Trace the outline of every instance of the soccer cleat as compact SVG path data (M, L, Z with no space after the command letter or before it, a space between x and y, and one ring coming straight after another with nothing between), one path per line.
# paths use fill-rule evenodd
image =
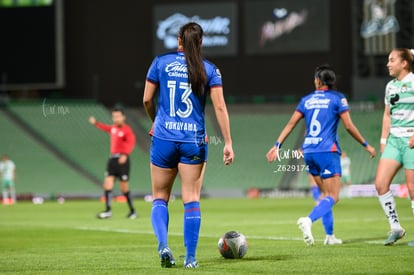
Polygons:
M324 245L334 245L341 244L343 243L341 239L337 239L334 235L326 235L326 237L324 241Z
M175 266L175 260L170 249L167 247L159 251L161 266L163 268L171 268Z
M406 231L402 228L398 230L394 230L390 232L388 237L386 241L385 240L384 245L391 245L395 243L398 240L404 237L406 233Z
M187 269L193 268L197 268L199 267L198 263L194 257L190 257L189 259L184 262L184 268Z
M299 228L303 233L303 238L304 242L308 245L313 245L314 243L314 239L312 235L311 229L312 223L311 219L308 217L302 217L298 219L297 224L299 227Z
M131 212L127 215L128 220L129 219L136 219L138 216L136 212L135 211L133 211Z
M112 215L111 211L106 211L98 213L97 218L102 219L107 219L112 217Z

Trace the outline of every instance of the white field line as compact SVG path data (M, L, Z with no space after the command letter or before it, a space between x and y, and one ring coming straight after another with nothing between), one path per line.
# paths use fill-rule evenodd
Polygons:
M98 231L107 232L126 233L133 234L150 235L154 235L153 231L144 231L136 230L124 229L104 228L98 227L100 228L92 227L76 227L73 229L88 231ZM302 240L302 238L293 238L283 237L261 236L249 236L251 235L245 237L248 237L251 239L274 240ZM200 237L213 238L217 238L217 236L215 235L204 234L200 234ZM174 232L169 232L168 234L172 236L183 236L183 234L182 233Z
M153 231L145 231L125 229L120 229L96 227L75 227L72 229L87 231L115 232L118 233L136 234L147 235L154 235ZM264 236L246 235L247 239L265 240L288 241L303 241L303 238L299 237L272 236ZM358 242L366 243L371 244L383 244L383 240L368 240L366 241L358 240ZM217 238L217 235L201 234L200 233L200 237L209 238ZM183 235L182 233L172 232L167 233L171 236L178 236L182 237ZM323 239L316 239L314 241L323 242ZM300 234L300 231L297 232Z

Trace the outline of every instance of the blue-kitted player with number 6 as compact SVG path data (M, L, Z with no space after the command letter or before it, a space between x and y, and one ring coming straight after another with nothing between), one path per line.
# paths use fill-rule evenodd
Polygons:
M341 185L340 178L341 174L340 157L341 152L337 136L337 131L339 120L343 122L345 128L352 137L362 145L372 158L376 155L375 148L368 144L352 121L350 116L348 103L344 95L334 89L336 78L335 71L328 65L323 65L316 68L314 77L315 91L303 97L289 121L280 134L275 144L268 152L266 156L268 161L272 162L276 160L278 155L278 151L282 144L300 120L304 117L306 124L306 132L304 141L302 147L304 154L304 159L309 168L309 173L313 176L320 188L324 198L316 205L308 216L299 218L297 223L303 234L304 241L308 245L314 245L314 240L311 229L312 223L328 213L339 200L339 193Z
M225 165L231 164L234 158L228 113L223 94L222 81L219 69L213 64L203 58L201 53L203 30L199 24L191 22L181 26L178 35L178 51L157 56L153 61L148 71L143 100L144 106L148 116L153 121L152 142L150 151L152 190L153 199L151 219L154 231L158 241L158 250L161 261L161 266L169 268L175 266L175 261L168 243L168 224L169 218L168 203L175 178L179 173L181 180L182 199L184 204L184 243L186 250L184 268L197 268L196 251L201 221L200 206L200 195L207 157L206 128L205 130L204 112L207 95L210 96L224 140L223 160ZM156 95L158 100L156 108L154 101Z

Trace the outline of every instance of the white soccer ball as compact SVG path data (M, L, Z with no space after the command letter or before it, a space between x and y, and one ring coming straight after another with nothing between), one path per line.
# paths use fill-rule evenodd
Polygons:
M246 255L248 246L247 238L242 233L235 231L228 231L230 232L226 232L222 237L221 236L218 242L218 249L220 253L224 258L231 259L237 259L242 258Z

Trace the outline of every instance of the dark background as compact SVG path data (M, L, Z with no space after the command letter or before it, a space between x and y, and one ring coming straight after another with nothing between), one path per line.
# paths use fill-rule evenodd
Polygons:
M24 79L28 83L39 83L39 81L46 82L54 82L55 79L54 62L55 51L53 43L49 43L55 39L54 24L54 10L49 8L39 7L35 9L23 8L0 9L0 15L1 37L7 37L7 39L2 39L0 46L0 72L3 72L7 67L8 71L5 81L13 83L19 82ZM50 68L52 69L40 70L38 64L44 64L44 68ZM32 17L37 19L35 23L27 19ZM29 63L24 62L29 59L33 61Z
M51 96L69 98L82 98L95 99L109 105L120 103L131 106L142 106L142 98L146 72L153 58L153 6L159 4L174 4L170 1L148 1L126 0L119 1L97 0L67 0L63 2L64 72L64 85L51 90L21 91L11 91L12 96L33 95L40 97ZM372 95L365 91L383 94L383 83L388 77L385 69L386 55L372 56L367 58L359 53L359 26L361 18L360 0L344 1L329 1L329 50L323 51L272 53L248 55L245 46L246 12L246 0L229 1L237 4L238 35L237 44L238 54L234 56L226 56L209 57L220 69L223 75L225 96L239 102L254 100L260 98L264 101L291 101L313 90L313 72L316 66L325 63L331 64L336 70L338 79L337 87L351 99L365 100ZM398 46L413 47L413 25L414 1L406 0L397 0L396 8L402 29L397 38ZM221 3L221 1L185 1L175 0L176 4L197 3ZM310 34L315 40L327 38L316 29ZM38 63L51 62L45 58ZM22 24L28 21L23 20L14 24Z
M151 29L152 6L156 3L170 3L170 1L149 1L123 0L121 5L111 1L89 0L71 0L65 2L66 60L66 87L64 91L65 96L76 97L97 97L105 103L110 104L118 101L130 104L141 104L146 72L153 58L151 47L152 36ZM235 57L224 57L210 58L222 71L226 96L235 96L248 97L256 95L272 96L293 95L301 95L310 91L313 87L313 72L316 65L327 62L333 65L339 76L338 87L346 93L350 93L351 65L351 31L350 12L351 6L348 1L331 1L330 12L332 18L331 35L331 51L319 53L286 54L255 56L248 56L241 54ZM243 41L243 32L239 31L239 52L244 52ZM237 1L239 5L239 14L244 14L244 1ZM242 26L242 20L239 15L239 25ZM318 32L313 35L318 39ZM186 1L174 1L178 3Z

